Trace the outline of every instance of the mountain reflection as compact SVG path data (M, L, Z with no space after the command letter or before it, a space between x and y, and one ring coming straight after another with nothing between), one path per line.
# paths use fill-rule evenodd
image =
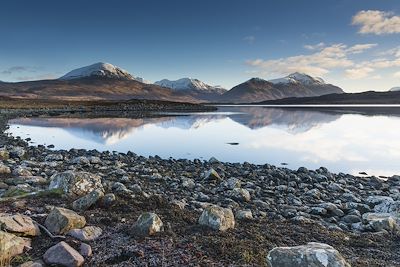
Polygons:
M287 132L294 133L305 132L320 125L334 121L340 118L341 114L330 113L313 110L298 110L278 108L242 107L237 108L221 107L218 113L212 113L192 114L185 116L170 116L151 118L142 118L138 119L128 118L25 118L13 119L9 123L30 126L63 128L71 134L82 139L90 140L102 144L114 144L134 133L137 129L153 125L164 128L195 129L201 128L206 124L216 121L230 119L235 122L251 129L258 129L270 126L274 126L283 127Z

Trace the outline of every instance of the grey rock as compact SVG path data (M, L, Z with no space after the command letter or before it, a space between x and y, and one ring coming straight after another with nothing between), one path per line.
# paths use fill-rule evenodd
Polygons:
M0 231L0 249L1 255L5 255L10 258L23 253L31 247L31 243L30 239L26 238L19 237L13 234L2 231Z
M100 227L94 226L85 226L84 228L80 229L73 229L68 232L67 235L69 235L81 241L86 242L92 241L98 239L102 234L102 230Z
M62 241L55 245L56 246L51 247L47 250L43 256L44 261L48 264L51 265L56 265L68 267L78 267L83 265L84 261L84 259L78 252L63 241Z
M253 215L251 211L252 210L238 210L235 215L236 219L241 220L251 220L253 219Z
M86 257L91 257L93 253L92 254L92 249L90 245L85 243L81 243L80 247L79 252L83 257L88 258Z
M209 227L215 230L224 231L235 227L235 221L233 213L231 209L229 208L223 208L215 205L211 205L204 209L199 219L199 224L202 225Z
M320 243L315 243L313 242L303 246L287 247L277 247L271 250L268 254L266 258L267 266L272 267L342 267L351 267L336 249L326 244Z
M48 189L61 189L68 195L72 197L76 197L85 195L89 193L94 190L99 189L104 191L101 181L101 178L97 175L92 174L87 172L81 172L68 171L56 174L51 177L51 181Z
M149 212L148 212L141 214L137 220L134 227L136 233L142 236L150 236L155 234L164 230L163 222L157 214Z
M40 231L38 227L32 220L30 217L20 214L16 214L12 215L8 214L0 214L0 229L9 232L11 232L15 234L26 236L36 236L40 235Z
M96 189L98 190L94 190L88 194L74 201L72 204L73 209L79 211L85 210L89 208L93 205L100 199L104 196L104 194L102 190Z
M55 234L63 234L68 232L69 230L77 228L81 228L85 226L86 222L85 218L79 215L74 211L63 208L56 207L51 210L45 221L45 225L49 231Z

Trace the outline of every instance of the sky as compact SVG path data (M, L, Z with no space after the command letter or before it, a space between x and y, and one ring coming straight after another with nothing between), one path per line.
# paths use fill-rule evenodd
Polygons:
M2 2L0 9L0 80L16 82L20 81L58 78L70 70L98 62L107 62L127 70L132 74L154 82L166 78L171 80L186 77L196 78L213 85L220 85L228 89L253 77L268 79L281 77L297 71L324 78L326 82L341 86L347 93L371 90L385 91L400 84L400 0L377 1L373 0L282 0L278 1L260 0L158 0L75 1L14 0Z

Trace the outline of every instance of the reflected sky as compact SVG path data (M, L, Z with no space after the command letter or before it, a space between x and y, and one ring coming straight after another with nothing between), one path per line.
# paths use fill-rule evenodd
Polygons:
M364 171L371 175L383 175L387 176L400 173L400 117L384 115L365 115L353 113L326 112L321 110L250 107L222 107L219 112L139 119L119 118L98 118L92 119L70 118L23 118L10 121L9 133L24 138L30 137L35 144L54 144L57 149L81 148L124 152L131 151L144 156L157 155L163 157L208 159L213 156L223 161L236 162L246 161L261 164L268 163L276 165L288 163L288 167L293 169L303 166L314 170L322 165L335 172L344 172L354 174ZM231 145L227 143L240 143L237 145Z

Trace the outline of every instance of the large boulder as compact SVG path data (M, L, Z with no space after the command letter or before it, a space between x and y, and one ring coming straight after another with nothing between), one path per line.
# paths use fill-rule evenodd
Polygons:
M19 237L13 234L2 231L0 231L0 260L6 261L15 256L21 254L25 251L31 248L31 243L30 239L26 238Z
M100 199L104 196L103 190L97 189L95 190L94 190L88 194L76 200L72 203L72 206L74 210L85 210L89 208L93 205Z
M82 266L84 262L84 258L74 249L66 243L62 241L55 245L56 246L51 247L47 250L43 256L44 261L49 265L53 265L69 267L77 267Z
M148 212L147 212L140 215L135 224L134 229L136 233L137 234L143 236L154 235L155 233L163 231L163 223L158 215L154 213Z
M52 209L52 210L45 220L45 225L49 231L55 234L63 234L67 232L72 229L79 229L84 227L86 223L85 217L79 215L75 212L71 210L57 207Z
M363 221L368 225L370 225L372 229L373 230L378 232L384 230L389 231L393 231L399 228L398 225L399 218L391 214L387 213L366 213L362 215L362 217Z
M18 214L13 215L9 214L0 214L0 229L9 232L11 232L18 235L29 236L35 236L40 235L40 231L38 227L32 220L30 217L24 215Z
M48 189L60 189L64 191L68 195L72 197L77 197L85 195L96 189L103 191L103 187L101 182L101 178L97 175L86 172L79 172L68 171L60 173L55 174L51 177L51 181Z
M301 246L289 247L277 247L271 250L268 254L266 258L267 266L272 267L342 267L350 267L350 266L336 249L327 244L311 242L306 245Z
M202 213L198 221L200 225L203 225L211 228L215 230L224 231L228 229L236 227L235 226L235 221L233 213L231 209L229 208L223 208L215 205L211 205L211 206L206 207Z

